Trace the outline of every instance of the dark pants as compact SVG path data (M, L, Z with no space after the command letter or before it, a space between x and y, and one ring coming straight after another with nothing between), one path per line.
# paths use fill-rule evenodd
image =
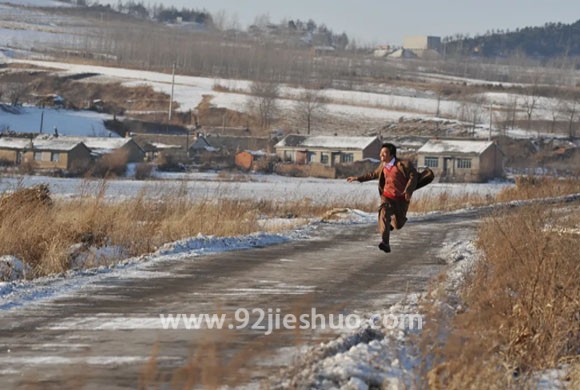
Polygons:
M389 244L389 239L391 227L395 230L401 229L407 221L406 215L410 203L404 200L394 200L381 196L381 205L379 209L379 228L383 243Z

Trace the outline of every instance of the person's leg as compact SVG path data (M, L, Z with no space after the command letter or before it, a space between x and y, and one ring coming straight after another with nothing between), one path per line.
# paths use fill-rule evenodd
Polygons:
M381 200L381 205L379 209L379 230L381 235L382 241L379 248L387 252L390 252L389 242L391 226L391 220L393 213L393 208L391 204L387 199L382 197Z
M405 224L407 220L406 215L409 207L409 203L403 200L392 201L392 208L394 217L393 220L393 227L397 230L402 228Z

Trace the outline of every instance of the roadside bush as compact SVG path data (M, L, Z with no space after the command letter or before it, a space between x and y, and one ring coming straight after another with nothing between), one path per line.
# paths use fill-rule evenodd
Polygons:
M18 165L18 173L22 174L23 175L33 175L35 171L36 167L36 163L33 161L25 161Z
M172 155L164 154L166 153L161 153L156 162L157 166L160 171L175 172L179 172L184 171L184 166L183 162L177 157Z
M150 178L152 174L154 168L153 164L144 163L140 163L136 165L135 172L135 179L140 180L144 180Z
M111 153L104 155L96 161L91 171L91 175L95 177L99 177L104 178L108 177L115 176L119 177L124 176L127 168L128 156L125 150L118 149Z
M497 196L497 201L508 201L516 199L530 199L559 196L576 193L580 193L580 180L576 178L570 178L562 179L550 177L524 176L518 176L515 181L515 186L502 190Z

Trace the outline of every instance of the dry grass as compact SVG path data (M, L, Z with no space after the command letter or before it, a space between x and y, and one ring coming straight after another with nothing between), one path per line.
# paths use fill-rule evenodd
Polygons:
M451 195L446 192L426 195L411 201L409 211L421 213L422 212L437 211L448 211L465 208L492 204L495 202L494 198L488 195L486 196L473 193L468 193L456 195Z
M576 389L580 388L580 359L577 359L572 365L570 371L570 387L568 387L572 389L576 388Z
M495 215L484 222L479 235L479 243L483 256L461 294L464 310L451 316L436 308L430 308L434 319L429 330L424 333L424 352L430 364L423 372L426 383L433 388L512 388L532 385L532 371L555 367L580 351L580 265L578 261L579 235L560 228L577 229L580 217L577 206L554 209L543 206L526 207L509 214Z
M117 246L124 248L128 255L138 255L151 252L164 243L200 234L223 236L242 235L264 230L259 221L263 218L313 218L325 216L332 210L349 207L372 212L376 210L375 202L361 202L354 198L324 203L307 198L297 201L259 201L222 198L219 194L207 194L206 198L193 200L187 196L186 186L155 196L145 192L131 199L115 202L104 201L106 181L102 181L100 187L96 189L88 182L77 199L50 202L34 201L20 195L28 190L20 190L10 196L12 201L0 203L0 253L14 255L33 267L35 276L61 272L70 268L72 260L71 246L81 243L86 247ZM498 195L498 199L504 200L537 196L542 197L580 191L579 180L553 181L545 179L529 179L518 181L515 189L507 189ZM438 210L446 210L492 203L493 199L472 194L453 196L444 193L430 197L423 197L411 203L411 211L416 212ZM275 226L272 231L280 231Z
M501 202L519 199L523 200L530 199L559 196L576 193L580 193L580 180L577 178L560 179L547 177L521 176L516 178L516 182L514 187L504 189L497 197L497 201Z
M545 177L516 177L515 187L507 187L495 196L487 195L480 195L476 193L467 193L455 195L451 195L446 192L422 196L412 201L410 207L410 212L426 212L438 210L445 211L449 211L469 207L474 207L494 204L500 202L507 202L517 200L526 200L560 196L572 194L580 193L580 180L576 178L561 179Z
M126 254L133 256L151 252L165 243L201 234L220 236L230 236L243 235L265 230L259 222L260 218L292 218L297 217L314 218L322 216L332 209L346 206L372 209L372 206L348 201L324 204L316 203L309 199L291 202L259 201L223 198L218 194L207 194L204 198L190 199L185 184L175 190L153 194L148 189L131 199L114 202L105 201L106 181L102 181L97 188L88 181L81 190L81 195L75 200L51 200L46 187L46 202L39 196L36 189L21 189L0 199L0 253L14 255L32 267L34 276L41 276L65 271L72 266L74 258L72 247L80 243L85 248L91 247L116 246L124 248ZM276 231L281 230L274 225L269 230Z

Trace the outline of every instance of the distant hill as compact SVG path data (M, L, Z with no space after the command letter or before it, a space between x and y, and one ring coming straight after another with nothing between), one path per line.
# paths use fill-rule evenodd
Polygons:
M523 54L529 57L543 59L561 57L580 57L580 19L572 24L548 23L541 27L526 27L513 32L505 31L496 31L489 32L482 36L470 37L455 36L444 39L446 55L455 56L479 56L491 58L496 57L507 57L517 54Z

